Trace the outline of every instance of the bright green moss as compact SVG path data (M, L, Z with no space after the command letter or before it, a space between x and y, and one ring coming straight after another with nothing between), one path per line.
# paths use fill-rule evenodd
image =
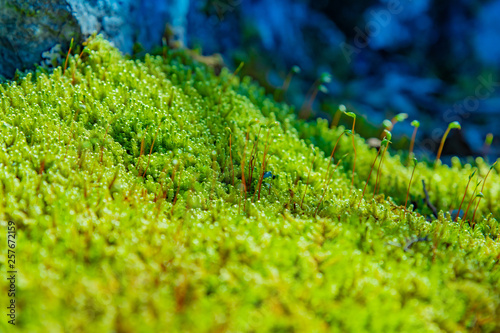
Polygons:
M351 136L341 138L333 163L348 153L337 168L330 167L332 181L321 203L330 150L344 128L329 129L326 122L308 123L296 121L288 107L265 97L262 89L248 79L235 77L224 69L219 77L181 52L171 52L166 59L149 55L142 61L126 60L106 42L99 38L89 43L82 59L71 58L64 76L60 68L49 75L40 73L0 87L0 210L3 228L9 219L17 222L18 324L14 329L1 320L1 331L38 332L267 332L312 332L345 331L401 332L482 330L489 333L500 330L499 205L500 185L498 169L490 174L478 212L477 227L453 222L448 213L441 212L438 219L427 219L432 212L420 202L423 197L422 179L426 180L432 203L444 211L458 207L472 167L455 161L452 167L418 164L409 198L419 204L419 213L405 213L402 207L412 170L398 155L384 157L380 194L374 201L368 193L358 210L361 190L376 152L355 136L357 153L355 189L351 189L352 155ZM261 201L256 195L268 132L269 144L265 170L276 176L263 179ZM478 159L479 176L484 177L490 166ZM252 182L242 186L242 159L245 179ZM307 183L309 187L301 210L300 205ZM2 293L6 293L7 281L1 280ZM409 242L427 235L429 241ZM267 129L276 120L281 125Z

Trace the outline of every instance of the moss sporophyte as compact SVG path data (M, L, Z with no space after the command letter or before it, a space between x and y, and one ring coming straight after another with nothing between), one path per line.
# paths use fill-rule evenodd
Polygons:
M440 144L435 162L435 167L440 161L441 154L444 146L444 144L446 139L451 129L461 129L461 127L460 123L455 121L455 122L450 123L446 131L443 136Z
M390 143L391 143L392 135L390 131L386 130L385 131L385 138L383 142L385 144L383 147L383 151L380 160L377 173L377 176L374 189L373 195L375 196L376 193L379 187L379 180L382 168L382 165L385 154L386 153ZM382 149L382 145L380 148Z
M300 74L301 70L302 69L298 66L293 66L287 75L280 90L277 90L276 97L277 100L282 100L287 92L291 82L294 75Z
M413 156L413 153L416 136L418 129L420 126L420 122L416 120L415 120L411 122L411 124L414 128L411 140L409 151L409 158L410 160Z
M327 73L323 73L314 83L306 95L306 99L303 104L300 111L300 115L303 119L307 119L310 115L312 106L317 96L318 92L328 93L328 89L323 84L331 82L331 74Z
M41 68L0 86L0 220L16 222L18 247L23 256L18 265L21 292L16 297L21 310L18 332L176 332L245 331L356 332L500 331L498 316L500 307L499 216L500 178L497 167L478 157L468 165L453 157L449 166L422 158L418 164L409 164L405 153L394 153L389 146L392 137L388 131L379 151L370 147L355 131L356 119L344 106L333 107L342 115L353 118L348 129L321 120L299 121L290 106L276 101L252 80L224 67L220 72L193 59L193 52L164 48L141 59L127 59L100 36L82 45L73 45L70 53L52 73ZM457 197L467 209L460 224L446 212ZM365 189L371 186L381 194L364 201ZM474 206L471 223L463 223ZM6 289L8 280L0 280L0 288ZM0 321L0 331L8 331L5 323ZM463 193L469 180L473 190Z

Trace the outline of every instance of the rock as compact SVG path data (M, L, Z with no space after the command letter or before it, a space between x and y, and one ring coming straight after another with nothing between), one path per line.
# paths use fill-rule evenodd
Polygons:
M171 24L176 38L183 40L190 0L45 0L41 1L29 0L0 0L0 67L0 76L11 78L15 73L16 69L24 70L33 67L34 63L39 63L45 58L48 62L59 55L64 56L73 37L78 44L95 32L101 34L123 52L128 53L132 52L135 43L139 43L147 50L156 45L160 45L167 22ZM56 47L59 43L63 47Z
M68 46L71 38L79 39L81 35L81 29L78 22L71 13L71 9L66 1L62 0L28 1L18 0L0 0L0 7L0 49L0 75L7 77L12 77L17 69L23 70L31 67L42 60L42 53L51 49L58 43Z

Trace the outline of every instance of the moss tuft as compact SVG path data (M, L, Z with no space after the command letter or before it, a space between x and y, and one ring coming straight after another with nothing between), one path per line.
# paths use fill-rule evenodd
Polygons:
M405 332L474 330L492 332L500 330L499 206L500 182L498 165L490 174L473 223L454 222L448 211L459 206L473 166L454 161L451 167L423 162L407 167L407 159L386 153L379 180L380 195L361 197L365 179L373 190L376 180L367 176L377 153L358 136L342 136L332 160L328 156L338 138L346 131L343 127L331 129L322 119L312 124L296 120L288 106L275 102L247 77L239 78L225 69L219 76L181 51L169 51L164 57L147 55L143 61L127 59L100 37L90 41L81 57L69 57L67 69L58 68L51 74L28 74L24 79L0 86L0 213L3 227L13 220L17 225L18 321L14 330L2 319L0 329L15 332L159 332L268 331L307 332L350 331ZM422 179L427 183L431 202L441 210L437 218L430 218L431 210L423 205ZM483 160L476 159L477 177L484 178L490 167ZM413 185L410 189L408 211L403 207L413 170ZM7 291L7 280L1 279L1 290ZM472 193L467 193L464 205L469 203Z

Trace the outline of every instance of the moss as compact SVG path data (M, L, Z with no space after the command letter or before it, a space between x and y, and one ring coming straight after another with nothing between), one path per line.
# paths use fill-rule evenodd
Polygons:
M454 222L446 212L460 200L473 166L454 163L452 167L418 164L410 197L417 203L423 198L422 179L426 180L431 200L441 211L437 219L429 219L430 209L422 207L412 213L403 210L411 169L399 155L386 156L381 174L381 194L373 198L368 193L358 209L361 191L376 153L356 135L357 163L353 189L351 183L353 154L350 136L341 138L334 161L348 153L331 175L332 179L322 202L329 153L344 127L329 129L326 122L306 123L295 120L291 109L270 99L248 78L237 78L224 69L219 76L181 51L170 51L165 58L147 55L143 61L126 60L102 38L90 41L82 58L72 57L64 76L60 67L49 75L39 72L1 87L0 210L4 227L10 219L17 225L18 319L14 332L144 332L273 331L294 332L351 331L355 332L448 331L482 330L489 333L500 330L499 206L499 170L490 173L474 230L468 223ZM277 177L264 177L260 201L256 195L262 170ZM478 158L479 173L483 178L490 167ZM261 166L268 141L265 169ZM8 283L3 278L0 286L5 292ZM301 209L301 201L307 185L307 192ZM0 327L7 330L5 319Z

